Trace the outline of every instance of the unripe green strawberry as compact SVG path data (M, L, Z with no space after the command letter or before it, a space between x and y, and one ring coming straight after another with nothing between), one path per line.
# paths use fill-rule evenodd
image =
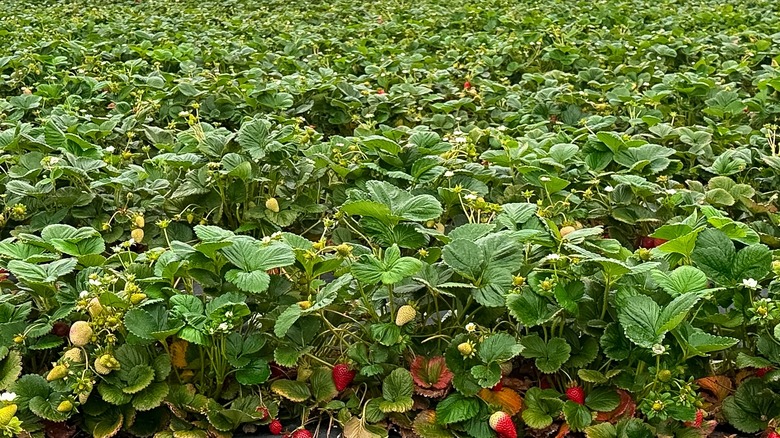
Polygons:
M87 310L90 315L94 318L100 315L104 310L104 308L97 297L90 300L87 306Z
M87 321L77 321L72 325L70 329L69 336L71 342L74 346L81 347L86 346L90 341L93 334L93 330Z
M138 228L131 231L131 238L137 243L139 243L143 241L144 237L144 233L143 229Z
M564 237L571 233L575 231L575 228L571 226L566 226L562 228L561 227L560 232L561 236Z
M61 379L67 376L68 372L68 368L64 365L55 365L50 371L46 376L47 381L52 381Z
M140 303L146 299L147 295L143 293L134 293L130 296L130 300L132 304L136 305Z
M275 213L278 213L280 210L278 201L274 198L273 197L266 200L265 205L268 210L270 210Z
M94 368L97 373L103 375L107 375L113 370L101 362L100 358L97 358L94 362Z
M71 348L63 354L62 358L71 362L78 363L82 362L83 358L81 349L77 348Z
M0 408L0 426L5 426L9 424L11 420L16 414L18 408L16 404L12 404L7 406Z
M510 417L506 412L499 411L492 414L489 419L489 426L498 434L500 438L517 438L517 434L515 426Z
M85 392L78 394L79 403L83 405L83 404L87 403L89 397L91 393L91 391L89 392Z
M72 402L68 400L64 400L58 405L57 410L59 412L63 413L70 412L73 408L74 407Z
M417 312L411 305L405 305L400 307L396 315L395 322L397 326L402 326L413 320L416 316Z
M472 343L470 342L462 342L464 343L460 343L457 347L458 351L465 357L465 356L469 356L474 352L474 348Z

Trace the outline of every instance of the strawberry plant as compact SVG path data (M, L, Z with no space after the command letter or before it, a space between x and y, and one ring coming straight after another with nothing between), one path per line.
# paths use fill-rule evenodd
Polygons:
M540 2L488 0L476 4L428 0L400 5L386 1L279 2L147 0L96 5L80 0L18 0L0 4L0 245L0 431L5 436L222 436L263 433L304 438L340 431L347 438L379 438L388 436L514 438L518 436L687 437L740 433L775 436L780 419L780 281L780 217L778 213L780 81L776 4L710 0L682 5L666 0Z

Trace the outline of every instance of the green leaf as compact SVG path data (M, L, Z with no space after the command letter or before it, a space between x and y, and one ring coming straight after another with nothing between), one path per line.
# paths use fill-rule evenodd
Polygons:
M405 412L411 409L413 405L412 395L414 389L412 376L409 371L401 368L397 368L391 372L389 376L384 381L382 387L382 392L384 400L380 404L380 408L384 413L393 412Z
M590 412L587 407L574 402L568 399L563 406L563 411L565 419L573 431L578 431L582 430L592 422L592 417Z
M358 261L352 265L352 273L357 280L369 284L375 284L381 282L384 284L394 284L417 273L422 267L422 261L411 257L401 257L398 245L393 245L385 251L384 260L379 260L373 255L365 254L360 257Z
M607 357L613 360L625 360L629 356L631 348L631 344L622 331L619 325L613 322L607 325L604 332L599 341L603 351Z
M258 385L267 381L270 376L270 367L267 361L262 359L254 359L246 366L236 371L236 380L243 385Z
M485 266L485 260L483 251L477 244L472 241L461 239L456 239L445 246L442 252L442 259L445 264L467 279L475 281L480 277Z
M505 362L520 354L523 349L522 345L517 343L513 336L503 333L498 333L489 336L482 341L479 346L479 354L483 361L488 363L493 362Z
M292 304L277 317L274 327L274 334L280 338L284 337L288 331L304 312L298 304Z
M701 298L697 294L689 293L690 294L681 295L673 299L662 311L659 318L659 328L655 331L658 333L664 333L677 327L688 314L688 313L699 300Z
M15 401L21 410L27 408L29 401L37 397L44 399L49 397L51 390L48 383L44 377L36 374L27 374L18 379L11 387L11 392L15 393L17 397Z
M696 245L691 257L695 264L700 269L710 278L719 284L726 285L731 284L734 280L731 274L731 266L736 256L736 251L733 242L722 231L714 229L706 229L700 233L696 241Z
M22 371L22 359L21 355L18 351L12 350L8 354L2 361L0 365L0 390L7 390L17 379Z
M706 274L700 270L694 267L685 265L677 268L669 274L663 272L655 269L651 274L654 280L668 293L673 297L692 292L698 292L706 289L708 280Z
M122 389L106 382L101 382L97 387L99 394L104 401L113 405L123 405L129 403L132 399L132 394L127 394L122 391Z
M10 260L7 265L8 270L21 280L31 283L52 283L56 281L61 277L71 273L75 268L78 261L74 258L58 260L47 264L38 265L17 260Z
M584 430L586 438L617 438L617 431L614 425L606 422L595 425L587 427Z
M525 336L520 342L524 348L521 353L522 356L528 358L534 358L536 366L542 373L549 374L556 372L569 359L571 348L564 338L552 338L546 343L540 336L534 335Z
M602 383L606 383L608 380L604 374L597 370L579 369L577 373L579 378L584 382L601 384Z
M694 355L705 356L709 353L726 349L738 344L739 340L735 338L719 336L707 333L700 329L694 327L688 323L684 323L678 329L680 337L678 337L685 346L689 356Z
M169 391L169 387L167 383L161 382L156 382L151 384L133 397L132 404L135 409L139 411L148 411L160 406L167 395Z
M401 328L393 323L378 323L370 326L370 331L373 339L381 345L390 346L395 345L402 341L401 332Z
M477 365L471 368L471 375L476 379L481 387L486 388L491 388L497 384L501 378L501 369L498 363L493 362L488 365Z
M318 403L330 401L331 400L338 395L338 391L333 380L332 373L330 369L326 367L319 367L312 371L310 378L310 382L314 398Z
M768 420L780 415L780 397L767 387L761 379L752 378L743 382L737 389L733 396L726 397L722 405L723 413L730 424L742 432L751 434L767 428Z
M94 438L110 438L116 435L121 428L124 418L122 414L118 412L111 412L97 417L88 417L85 419L86 427Z
M254 119L244 123L239 130L236 138L241 148L249 153L254 160L263 159L268 151L270 123L264 120L258 119Z
M537 387L532 387L526 392L524 403L525 407L522 412L522 417L525 423L530 427L536 429L540 429L548 427L553 422L553 416L558 417L563 404L560 398L560 394L554 390L543 390Z
M154 379L154 369L147 365L136 365L129 371L124 379L125 381L125 386L121 390L127 394L134 394L146 388Z
M472 418L479 412L480 406L480 401L475 398L468 398L459 393L454 393L438 403L436 407L436 422L443 425L464 421Z
M620 398L618 394L614 389L602 387L597 387L590 391L587 395L585 402L586 406L593 410L601 412L608 412L617 408L620 403Z
M736 282L741 282L741 280L752 278L758 280L762 279L768 275L771 270L772 258L772 254L767 246L760 244L754 244L746 247L739 251L736 256L731 267L731 278Z
M521 416L523 420L530 428L535 429L543 429L551 425L553 420L552 416L542 411L535 409L524 409Z
M308 386L304 382L281 379L274 381L271 385L271 391L293 402L299 403L304 401L311 397L311 393Z
M517 294L509 294L506 298L506 306L510 314L528 328L541 325L552 320L561 309L554 306L545 298L538 295L532 291L527 290Z
M658 334L659 320L661 312L660 308L650 297L643 295L637 295L624 302L618 313L620 324L624 328L625 334L630 340L641 347L650 348L654 345L659 343L664 339L662 335Z
M70 414L69 412L59 412L49 399L41 397L34 397L29 402L28 406L31 412L44 419L55 422L61 422L68 418Z

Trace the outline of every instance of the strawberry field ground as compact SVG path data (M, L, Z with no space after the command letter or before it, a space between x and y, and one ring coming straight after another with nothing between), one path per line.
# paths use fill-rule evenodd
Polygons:
M79 432L98 437L220 438L236 434L268 434L304 438L340 429L346 437L494 438L586 436L596 438L780 436L780 216L777 209L780 186L780 3L762 0L508 1L352 1L148 0L133 1L0 1L0 431L6 436L71 438Z

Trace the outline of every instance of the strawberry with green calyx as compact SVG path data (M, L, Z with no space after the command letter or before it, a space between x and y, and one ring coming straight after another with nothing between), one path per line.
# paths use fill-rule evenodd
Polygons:
M517 438L517 433L516 428L510 416L506 413L502 411L497 411L490 416L489 421L490 427L498 434L499 438Z
M262 415L261 416L260 419L263 420L269 417L269 412L266 406L259 406L254 410L258 413Z
M11 420L16 414L18 408L16 404L12 404L7 406L0 408L0 426L5 426L9 424Z
M457 347L458 350L463 357L471 357L473 356L475 351L474 344L470 341L465 341L467 342L460 343Z
M566 395L568 399L580 405L584 405L586 396L585 395L584 389L575 382L572 382L566 391Z
M68 375L68 367L65 365L56 365L50 371L47 375L46 380L50 382L64 378Z
M332 377L336 388L339 392L344 390L351 384L353 380L356 375L356 372L350 369L349 365L344 363L340 363L335 365L332 370Z
M269 431L274 435L279 435L282 433L283 427L281 423L278 419L273 419L269 425Z
M58 412L65 413L70 412L74 407L73 403L69 400L65 400L58 404L57 410Z

